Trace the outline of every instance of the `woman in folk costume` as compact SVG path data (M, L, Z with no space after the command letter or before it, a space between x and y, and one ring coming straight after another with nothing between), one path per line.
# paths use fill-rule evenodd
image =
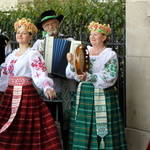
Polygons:
M60 150L61 146L56 126L49 110L45 103L36 90L32 84L32 80L38 88L44 89L45 94L47 98L53 99L56 94L53 88L53 80L47 76L47 70L42 55L37 51L31 49L30 41L37 32L36 26L32 23L30 19L21 18L23 19L17 20L14 25L16 32L16 40L19 44L19 48L14 50L6 59L3 70L2 69L0 80L0 91L1 95L0 112L0 150Z
M117 55L111 48L107 48L105 45L108 41L108 36L111 32L111 29L109 25L101 24L97 22L92 21L88 27L90 31L90 37L89 35L90 42L92 46L86 46L89 52L90 62L90 68L88 72L85 72L81 75L77 75L75 70L75 66L72 54L68 53L67 58L69 63L66 69L66 74L68 78L73 78L79 82L80 82L78 86L76 100L73 105L71 120L70 125L70 130L69 143L68 148L72 150L99 150L103 149L108 150L126 150L126 147L123 124L120 112L119 104L117 95L117 91L115 90L114 85L117 79L118 73L118 62Z

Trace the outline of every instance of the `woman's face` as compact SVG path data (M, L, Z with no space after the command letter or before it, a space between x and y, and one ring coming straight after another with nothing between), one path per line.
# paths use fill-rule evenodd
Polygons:
M28 30L24 30L20 29L22 30L17 30L16 35L16 41L21 44L23 44L30 43L28 42L32 39L32 35L28 33L30 32L26 31Z
M101 32L95 31L91 31L90 33L89 40L90 38L90 42L93 46L94 45L104 44L105 38L106 40L106 35L102 34Z

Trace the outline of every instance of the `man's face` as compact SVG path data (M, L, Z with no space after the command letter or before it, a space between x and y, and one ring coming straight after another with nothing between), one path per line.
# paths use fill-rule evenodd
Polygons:
M57 36L58 35L59 25L59 21L56 19L50 19L46 21L42 24L42 27L44 30L45 31L50 35L53 36Z

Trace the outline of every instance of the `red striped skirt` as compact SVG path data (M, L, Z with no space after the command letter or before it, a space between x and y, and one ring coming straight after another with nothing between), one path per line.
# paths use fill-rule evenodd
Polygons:
M56 126L51 114L47 106L33 85L29 84L27 85L23 85L22 90L21 100L18 108L17 113L9 127L4 131L0 134L0 150L59 150L61 149L61 145ZM10 85L7 88L0 105L0 129L4 126L9 119L11 115L12 99L14 86Z

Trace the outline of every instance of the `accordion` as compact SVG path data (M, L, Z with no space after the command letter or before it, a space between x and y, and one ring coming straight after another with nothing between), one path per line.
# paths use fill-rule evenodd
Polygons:
M51 36L47 37L46 36L45 46L45 50L44 57L46 65L49 74L50 72L51 74L63 77L66 77L65 72L68 62L66 56L68 52L70 52L74 53L75 50L80 43L81 45L81 41L76 41L74 40L70 41L66 39L59 38L55 38Z

